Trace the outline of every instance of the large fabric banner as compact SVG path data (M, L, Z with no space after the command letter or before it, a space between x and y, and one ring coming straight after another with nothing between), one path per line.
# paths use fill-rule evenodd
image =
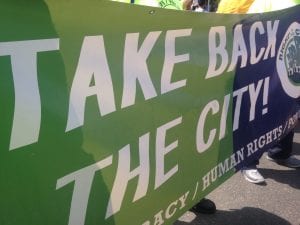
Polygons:
M272 13L245 15L224 15L212 13L197 13L140 6L100 0L65 0L27 1L1 0L0 15L0 182L0 225L152 225L171 224L181 215L202 198L232 176L237 171L282 138L297 124L297 103L300 93L300 6Z

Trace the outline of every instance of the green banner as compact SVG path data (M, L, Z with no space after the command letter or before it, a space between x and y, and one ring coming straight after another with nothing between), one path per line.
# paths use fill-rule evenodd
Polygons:
M236 15L202 14L96 0L85 1L79 0L14 1L1 0L0 17L0 136L0 197L0 225L98 225L107 224L150 225L171 224L188 209L230 177L242 165L260 153L295 126L297 107L294 100L300 96L298 64L291 64L290 55L298 63L300 7L291 8L284 11L257 15ZM289 78L285 78L285 72L289 70ZM283 107L278 110L278 103Z

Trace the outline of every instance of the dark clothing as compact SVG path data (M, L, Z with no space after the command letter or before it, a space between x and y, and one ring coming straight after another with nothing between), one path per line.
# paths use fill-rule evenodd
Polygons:
M278 147L283 150L279 151L275 151L271 149L268 152L268 156L274 159L286 159L290 157L292 152L293 144L294 130L293 130L287 134L279 143L274 146L274 147Z
M269 150L268 151L268 156L274 159L286 159L290 157L292 153L293 141L294 134L294 130L293 130L288 133L288 134ZM257 159L253 161L249 164L246 166L250 168L252 167L256 167L259 163L259 159ZM278 151L278 149L279 147L282 150ZM277 146L278 148L276 148Z

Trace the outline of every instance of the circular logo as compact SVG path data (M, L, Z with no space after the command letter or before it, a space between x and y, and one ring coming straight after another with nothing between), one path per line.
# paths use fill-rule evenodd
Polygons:
M277 56L276 65L278 74L282 85L285 92L290 96L294 98L300 97L300 24L294 21L289 27L281 43Z

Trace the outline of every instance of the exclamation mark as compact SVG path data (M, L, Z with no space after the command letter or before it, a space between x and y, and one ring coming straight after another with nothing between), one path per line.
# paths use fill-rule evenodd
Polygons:
M268 99L269 87L269 83L270 77L266 77L268 78L265 78L264 84L263 97L263 106L266 106L268 104ZM262 114L263 115L265 114L268 113L268 108L266 107L264 109L263 107Z

